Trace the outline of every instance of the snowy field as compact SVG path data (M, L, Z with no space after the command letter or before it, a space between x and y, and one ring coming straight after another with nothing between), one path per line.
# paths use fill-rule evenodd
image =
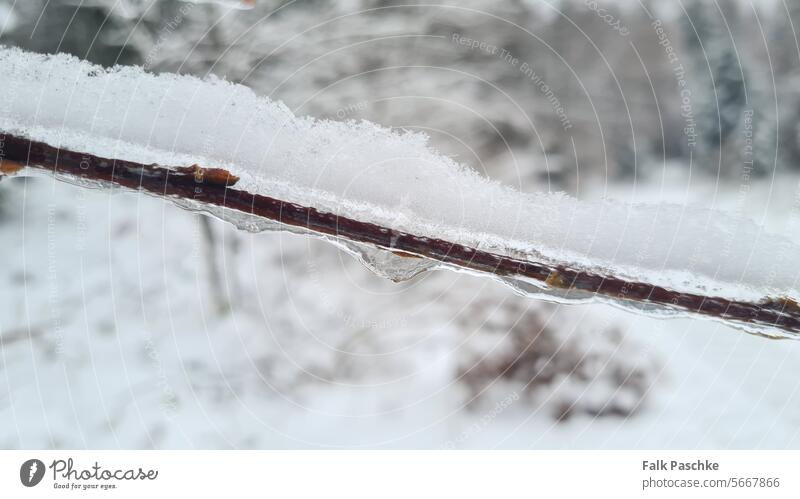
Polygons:
M287 448L305 447L460 448L796 448L799 442L800 402L794 369L800 359L800 343L762 339L705 320L655 320L600 306L554 306L520 298L490 280L445 272L428 273L401 285L380 279L326 243L284 233L240 234L218 222L226 279L236 303L228 313L214 308L198 217L147 196L81 189L44 178L3 180L0 189L16 191L3 208L20 216L0 226L5 251L25 247L22 258L4 257L0 303L2 349L0 415L2 447ZM507 346L508 330L536 316L537 324L558 325L553 352L583 349L593 357L579 369L555 375L549 382L533 387L531 379L495 377L476 391L464 372ZM610 381L619 366L633 366L646 383L644 398ZM623 408L642 403L631 416L591 414L610 402ZM575 413L561 422L555 419L566 403ZM640 195L656 196L660 186L637 189ZM769 193L768 182L754 189L753 198ZM678 185L665 198L686 196ZM602 334L610 328L619 330L615 341ZM710 196L694 188L697 203Z

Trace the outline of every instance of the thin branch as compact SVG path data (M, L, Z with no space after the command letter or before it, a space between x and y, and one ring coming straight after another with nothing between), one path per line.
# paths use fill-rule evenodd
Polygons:
M62 149L21 137L5 134L0 171L13 172L23 165L84 179L103 182L166 197L180 198L240 211L317 233L368 244L413 257L423 257L466 269L505 277L522 278L535 281L564 297L579 299L592 297L647 307L652 305L746 325L755 325L782 330L789 335L800 334L800 304L788 298L766 298L759 302L740 301L691 293L684 293L649 284L564 266L518 259L477 249L435 238L422 237L373 224L339 216L296 204L234 188L238 179L224 170L193 166L171 167L98 157L90 154Z

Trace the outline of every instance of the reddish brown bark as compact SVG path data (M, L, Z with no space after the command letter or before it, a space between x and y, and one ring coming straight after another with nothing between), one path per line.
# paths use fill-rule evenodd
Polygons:
M224 170L200 168L196 165L181 167L142 164L56 148L44 143L6 134L2 152L3 163L12 162L8 169L12 171L17 163L57 173L111 184L162 196L182 198L236 210L318 233L374 245L401 254L417 255L464 268L501 276L520 277L537 281L574 297L593 295L643 305L655 305L738 323L774 327L790 333L800 333L800 307L795 301L780 297L768 298L756 303L690 293L683 293L641 282L634 282L616 277L569 267L519 259L463 246L440 239L423 237L356 220L233 188L238 179Z

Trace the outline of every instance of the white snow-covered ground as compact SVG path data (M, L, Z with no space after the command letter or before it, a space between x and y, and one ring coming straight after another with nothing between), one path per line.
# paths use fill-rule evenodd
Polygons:
M491 280L444 272L427 273L401 285L376 277L335 248L312 239L282 233L243 234L214 221L226 292L234 303L228 313L217 311L209 278L208 250L198 217L152 197L78 188L44 178L4 180L1 184L6 219L0 225L0 339L0 447L308 448L325 447L417 448L796 448L800 442L800 386L796 376L800 342L760 339L706 320L656 320L600 306L554 306L519 297ZM564 372L531 393L523 379L490 375L477 401L464 373L495 360L512 328L524 327L533 319L556 329L554 350L559 357L577 349L597 354L584 377ZM612 383L611 367L623 364L641 367L647 392L641 406L628 417L579 411L562 422L555 418L563 404L597 409L607 402L630 408L637 395ZM635 195L731 209L743 201L736 193L714 196L714 187L685 189L677 178L666 178L654 186L640 186ZM767 223L779 228L788 214L798 179L786 178L752 186L744 207L766 207ZM610 189L593 195L630 199L631 192ZM619 330L619 341L605 340L609 329Z

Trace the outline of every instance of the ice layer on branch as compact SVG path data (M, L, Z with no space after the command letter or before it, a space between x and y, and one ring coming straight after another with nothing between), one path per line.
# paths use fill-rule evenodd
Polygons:
M626 204L615 202L584 202L559 193L525 194L499 184L431 148L424 134L381 126L365 121L332 121L296 116L282 103L254 93L251 89L215 78L206 79L170 74L153 75L135 67L102 68L67 55L38 55L15 49L0 50L0 85L4 90L0 108L0 127L4 132L72 151L145 164L223 168L240 178L235 188L421 237L436 238L482 251L594 272L681 292L755 302L766 297L780 298L796 306L800 268L796 261L800 247L788 238L766 232L752 221L720 212L671 204Z

